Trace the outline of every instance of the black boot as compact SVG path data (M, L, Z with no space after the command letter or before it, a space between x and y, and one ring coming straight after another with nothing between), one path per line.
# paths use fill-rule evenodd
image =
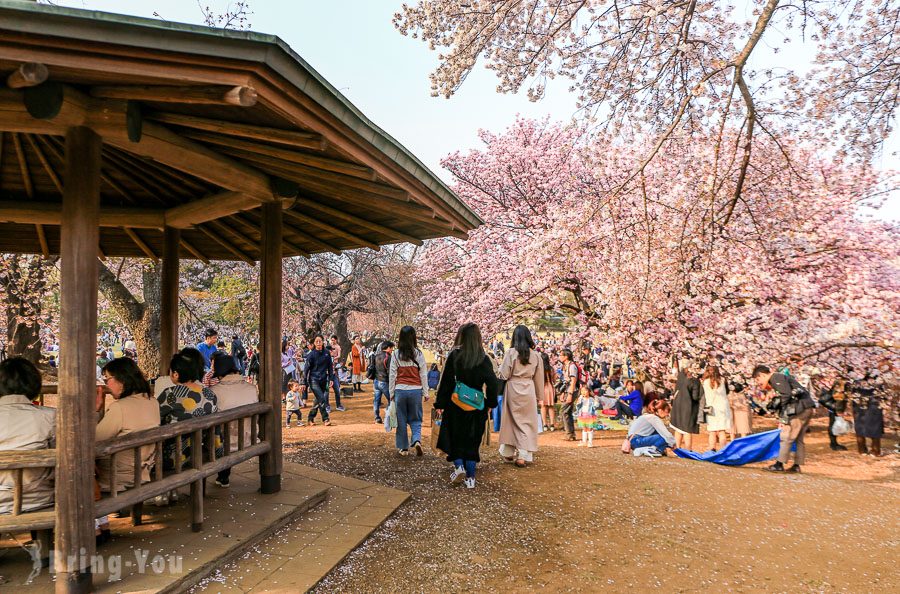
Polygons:
M773 464L765 468L765 470L772 472L784 472L784 468L782 463L777 461Z
M786 470L786 472L791 473L801 473L801 471L800 466L795 463L790 467Z

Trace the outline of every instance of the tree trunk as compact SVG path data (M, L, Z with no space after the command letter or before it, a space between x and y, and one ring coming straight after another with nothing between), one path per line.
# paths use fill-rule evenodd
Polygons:
M40 326L42 319L43 300L46 295L48 278L51 267L55 264L56 258L47 259L37 256L5 256L0 264L0 286L5 294L7 305L6 320L7 356L21 356L35 363L40 362L42 347L40 337Z
M338 342L340 346L343 361L346 361L347 357L349 356L352 344L349 337L348 328L348 312L344 310L341 310L334 313L335 318L334 333L338 338Z
M101 292L110 303L117 316L121 319L132 335L137 348L139 366L148 377L155 377L158 373L160 362L160 312L161 264L145 263L142 268L143 302L139 301L121 281L101 261L99 277Z

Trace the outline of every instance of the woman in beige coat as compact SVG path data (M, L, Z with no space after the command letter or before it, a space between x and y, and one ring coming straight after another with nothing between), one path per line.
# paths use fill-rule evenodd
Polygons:
M544 373L542 357L534 348L535 344L527 327L520 325L514 329L511 348L506 352L499 370L500 378L506 380L502 405L501 423L499 439L501 456L508 462L515 462L516 466L523 467L529 462L533 462L533 455L537 450L538 425L540 421L538 413L538 405L544 394Z
M160 426L160 414L158 402L150 396L149 384L133 359L123 357L107 363L102 370L102 377L114 399L99 422L96 429L96 441L101 441L133 432ZM116 461L116 492L134 486L134 463L131 455L118 455ZM101 490L107 492L111 490L110 480L112 471L109 457L97 461L98 480ZM153 462L155 447L151 444L141 447L141 482L149 482L150 478L149 469ZM98 399L98 412L102 407L104 399Z

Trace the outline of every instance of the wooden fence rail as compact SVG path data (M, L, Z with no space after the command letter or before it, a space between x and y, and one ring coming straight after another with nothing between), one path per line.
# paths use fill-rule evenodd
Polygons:
M95 444L95 459L110 458L110 493L96 502L94 516L99 517L131 507L133 523L141 523L143 501L187 485L191 485L192 513L192 530L202 530L204 482L206 478L252 458L266 455L272 448L261 429L261 420L272 411L270 404L259 402L188 420L131 433ZM55 511L51 509L22 512L23 470L33 468L55 468L58 452L54 449L27 451L0 451L0 470L14 471L12 514L0 515L0 532L53 529L56 520ZM190 467L185 469L179 463L169 474L163 473L163 449L166 441L174 439L176 452L180 452L184 435L192 440ZM118 484L116 458L130 451L133 461L132 487L124 488ZM154 445L153 471L150 481L142 483L143 461L140 448ZM215 440L217 435L223 437L223 456L216 457ZM236 435L236 449L232 449L232 437Z

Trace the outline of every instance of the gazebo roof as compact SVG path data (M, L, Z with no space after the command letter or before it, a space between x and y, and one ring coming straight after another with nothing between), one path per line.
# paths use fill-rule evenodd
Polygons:
M277 36L232 31L9 0L0 0L0 72L9 79L0 90L0 252L58 254L65 129L74 125L89 126L103 137L100 251L105 256L158 257L162 252L164 226L182 228L182 255L207 260L260 260L260 205L276 200L284 203L284 256L302 255L453 235L461 237L482 222L451 190L406 149L366 117Z

